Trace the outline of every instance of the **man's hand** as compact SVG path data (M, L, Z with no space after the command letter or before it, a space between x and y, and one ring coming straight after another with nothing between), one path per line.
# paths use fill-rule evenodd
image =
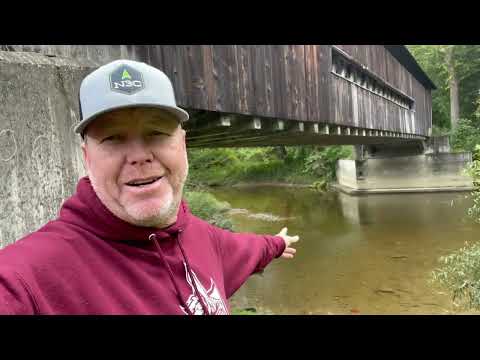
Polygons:
M288 259L289 259L293 258L296 251L294 248L290 247L291 244L296 242L300 239L298 235L294 236L291 236L287 235L287 228L285 227L275 236L279 236L283 238L285 242L286 246L284 251L281 257Z

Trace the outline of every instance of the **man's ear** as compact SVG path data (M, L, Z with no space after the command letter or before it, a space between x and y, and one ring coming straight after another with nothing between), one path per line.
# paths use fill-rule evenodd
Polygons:
M180 129L181 133L182 143L185 149L186 149L186 131L182 128Z
M82 151L83 159L84 166L88 173L89 167L89 163L87 147L86 141L87 143L86 137L82 143L81 142L81 147Z

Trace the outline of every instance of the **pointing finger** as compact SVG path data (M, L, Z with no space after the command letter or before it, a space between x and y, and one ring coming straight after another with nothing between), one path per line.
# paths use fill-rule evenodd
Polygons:
M290 241L293 242L297 242L299 240L299 236L297 235L295 236L293 236L289 237Z

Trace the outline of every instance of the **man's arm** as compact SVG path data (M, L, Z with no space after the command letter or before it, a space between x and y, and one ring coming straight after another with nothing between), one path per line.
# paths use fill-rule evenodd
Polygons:
M12 271L0 267L0 315L33 315L35 312L33 303L22 279Z
M266 235L261 235L250 233L236 233L215 227L212 228L218 240L222 258L223 269L225 288L227 299L254 273L262 271L272 260L285 254L285 257L293 257L292 248L287 247L291 242L292 237L286 236L286 230L278 234L278 236Z

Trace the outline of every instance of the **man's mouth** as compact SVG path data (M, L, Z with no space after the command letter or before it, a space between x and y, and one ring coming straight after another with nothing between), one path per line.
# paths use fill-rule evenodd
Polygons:
M161 177L152 177L141 179L135 179L130 181L125 184L129 186L139 187L148 185L152 184L162 178L164 176L159 176Z

